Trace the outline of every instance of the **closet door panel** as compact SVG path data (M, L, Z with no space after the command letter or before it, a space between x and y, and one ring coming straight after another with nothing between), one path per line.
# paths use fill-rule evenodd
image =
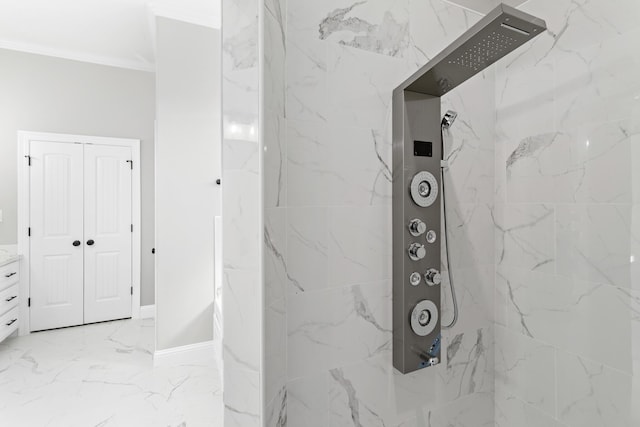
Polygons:
M84 276L85 280L84 307L84 322L89 323L131 317L132 255L132 235L131 226L132 220L131 162L131 150L127 147L94 145L86 144L84 153L85 181L84 196L85 234L84 250L85 254Z
M40 141L31 141L30 146L30 246L30 329L34 331L83 324L83 148L81 144Z

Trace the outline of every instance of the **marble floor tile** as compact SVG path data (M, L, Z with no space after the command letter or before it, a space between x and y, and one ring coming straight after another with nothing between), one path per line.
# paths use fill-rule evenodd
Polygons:
M222 387L218 372L213 362L203 364L161 368L153 368L154 330L154 319L117 321L35 333L22 337L9 338L0 345L0 425L20 427L59 426L69 427L83 426L222 426Z

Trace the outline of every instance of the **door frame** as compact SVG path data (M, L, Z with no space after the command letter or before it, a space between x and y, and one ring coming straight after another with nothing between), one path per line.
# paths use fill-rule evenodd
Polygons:
M28 161L30 144L31 140L69 143L89 144L130 147L133 163L132 180L132 221L133 225L132 246L132 282L133 289L131 318L140 318L141 247L141 199L140 176L140 139L133 139L51 133L41 132L17 131L18 212L18 254L22 255L20 263L19 330L19 335L26 335L30 333L30 320L28 302L30 295L30 241L28 234L30 207L30 177Z

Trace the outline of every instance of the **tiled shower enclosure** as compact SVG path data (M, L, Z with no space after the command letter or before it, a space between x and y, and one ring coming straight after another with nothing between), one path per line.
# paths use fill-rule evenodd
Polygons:
M640 366L640 283L635 275L639 256L640 229L636 207L640 199L640 140L640 3L634 0L528 0L517 7L548 22L549 31L443 97L443 109L457 110L458 118L445 139L449 168L445 175L451 264L460 306L460 320L453 329L444 331L441 365L403 376L391 366L391 179L391 92L396 86L482 17L476 12L442 0L223 0L224 219L225 271L225 426L335 427L640 426L639 380L634 368ZM444 323L452 317L447 275L443 280Z

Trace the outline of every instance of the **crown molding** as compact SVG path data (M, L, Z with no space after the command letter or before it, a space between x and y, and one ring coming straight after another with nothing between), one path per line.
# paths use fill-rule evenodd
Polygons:
M139 61L120 58L97 55L88 53L55 48L36 44L27 43L4 40L0 40L0 49L4 49L52 57L114 67L147 72L155 72L155 64L140 60Z

